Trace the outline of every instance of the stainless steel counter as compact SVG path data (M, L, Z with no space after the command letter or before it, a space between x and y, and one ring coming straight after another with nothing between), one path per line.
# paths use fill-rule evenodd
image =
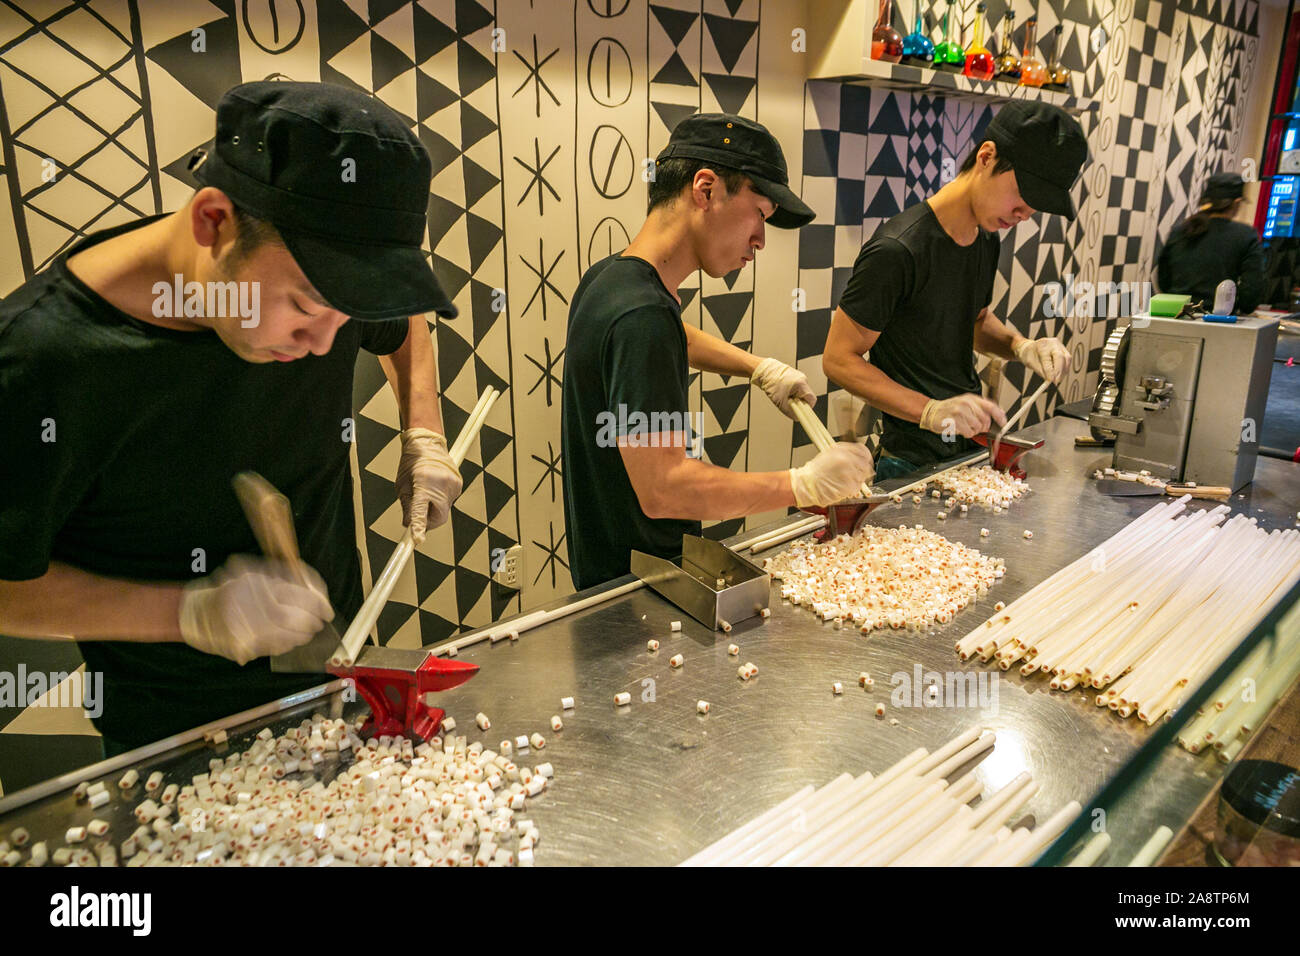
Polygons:
M939 523L936 502L884 506L871 516L880 525L917 524L1007 561L1007 574L982 602L931 633L881 632L866 637L852 627L838 628L773 597L771 619L742 622L728 635L708 630L646 589L525 633L518 642L481 643L460 653L483 668L474 680L437 698L469 737L493 747L503 738L539 731L549 742L543 752L516 760L555 765L554 786L529 808L541 831L537 864L676 864L807 783L822 785L841 772L880 771L918 746L934 749L975 723L997 731L997 746L976 771L992 790L1028 769L1042 788L1026 809L1043 819L1071 799L1087 802L1132 754L1147 734L1145 726L1096 707L1085 693L1050 693L1044 680L959 663L952 644L991 612L993 601L1010 601L1159 502L1154 498L1105 498L1088 485L1092 470L1109 463L1109 451L1074 449L1073 436L1087 431L1082 421L1055 419L1024 432L1047 443L1024 459L1033 492L999 516L978 507ZM1108 821L1115 847L1141 842L1161 822L1178 828L1220 772L1212 756L1168 753L1140 813ZM1266 527L1291 527L1300 504L1297 466L1261 458L1255 484L1231 500L1234 509L1249 510ZM913 679L917 669L939 673L980 671L996 706L895 706L893 682ZM38 823L44 837L91 816L64 792L4 813L2 827ZM761 673L747 684L737 678L738 665L755 662ZM189 767L207 763L201 747L175 759ZM865 669L876 679L872 692L859 689L856 675ZM481 734L473 724L478 710L491 717L492 730ZM632 693L631 707L615 708L612 696L621 691ZM678 652L686 657L683 669L670 669L667 659ZM576 710L561 712L560 697L575 696ZM565 730L552 734L548 719L562 715ZM695 712L699 698L713 705L708 716ZM287 712L272 728L302 719ZM883 720L873 714L882 700L889 707ZM843 682L844 696L832 696L831 683ZM645 647L652 636L662 643L656 654ZM742 648L738 659L727 655L732 641ZM679 635L668 629L674 619L683 622Z

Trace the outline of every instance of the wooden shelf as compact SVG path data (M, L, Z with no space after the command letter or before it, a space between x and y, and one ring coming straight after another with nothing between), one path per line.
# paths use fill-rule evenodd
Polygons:
M979 81L957 73L903 64L893 64L871 58L871 37L878 9L876 0L807 0L809 15L808 39L809 61L807 78L927 93L931 95L1004 103L1016 99L1037 100L1057 105L1076 115L1094 111L1100 104L1100 100L1071 93L1020 86L995 80ZM1077 72L1072 78L1077 85L1083 81Z
M1101 102L1096 99L1053 90L1021 86L998 80L981 81L957 73L871 59L867 57L862 60L860 70L855 73L809 77L813 79L836 80L847 83L927 93L931 95L965 98L1001 103L1017 99L1038 100L1056 105L1075 115L1095 110Z

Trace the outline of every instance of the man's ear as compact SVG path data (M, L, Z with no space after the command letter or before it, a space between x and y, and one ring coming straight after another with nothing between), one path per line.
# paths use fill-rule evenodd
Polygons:
M234 206L224 192L214 187L205 186L197 191L190 201L189 218L193 238L200 247L211 248L213 257L219 257L226 247L234 242L237 232L234 214Z

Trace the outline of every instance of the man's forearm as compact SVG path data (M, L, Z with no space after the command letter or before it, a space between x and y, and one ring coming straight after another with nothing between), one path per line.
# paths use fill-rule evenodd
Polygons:
M681 463L669 471L654 502L642 502L642 507L650 517L696 520L722 520L793 506L795 501L788 471L755 473L735 472L691 458L684 458Z
M44 576L28 581L0 581L0 633L18 637L54 639L73 637L86 640L101 639L138 642L180 641L179 612L182 585L174 582L144 582L106 577L52 561Z
M985 309L975 327L974 350L983 354L1008 360L1016 360L1015 348L1026 338L1009 324L997 318L991 311Z
M873 407L897 418L918 423L930 397L901 385L860 355L854 354L841 356L828 353L824 358L824 367L829 379L867 402Z
M686 333L688 350L688 364L697 370L728 375L738 375L749 378L759 363L757 357L696 328L684 323Z
M389 356L379 356L380 363L397 399L403 428L427 428L444 435L438 399L436 362L427 324L422 315L409 318L410 327L406 340L400 348Z

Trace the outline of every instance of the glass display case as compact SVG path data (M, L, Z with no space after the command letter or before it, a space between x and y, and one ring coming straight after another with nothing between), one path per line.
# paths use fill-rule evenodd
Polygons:
M1300 611L1300 583L1294 583L1268 615L1200 687L1192 688L1174 715L1160 723L1124 766L1086 803L1080 816L1040 857L1036 865L1095 866L1300 866Z

